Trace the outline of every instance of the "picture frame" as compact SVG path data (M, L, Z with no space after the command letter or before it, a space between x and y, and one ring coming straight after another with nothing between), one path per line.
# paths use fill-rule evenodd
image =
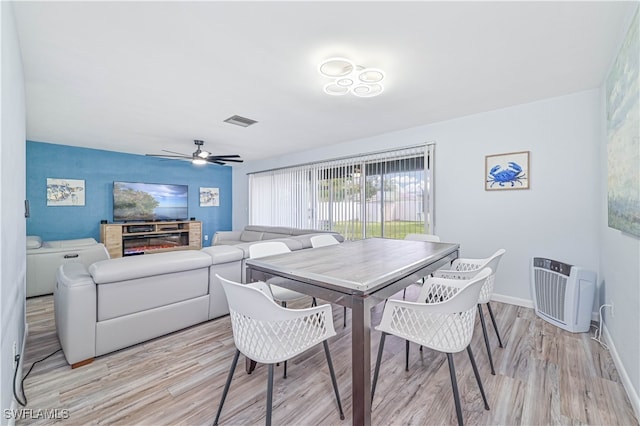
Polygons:
M47 206L85 206L85 180L79 179L46 178L47 192L46 194Z
M485 155L485 191L495 191L521 189L530 189L530 151L521 151L501 154Z
M212 207L219 206L220 196L219 192L219 188L207 187L199 187L199 193L200 207Z

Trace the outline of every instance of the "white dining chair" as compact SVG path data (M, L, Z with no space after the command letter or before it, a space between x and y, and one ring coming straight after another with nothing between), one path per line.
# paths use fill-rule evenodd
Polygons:
M495 371L491 351L482 305L486 305L497 337L500 349L504 347L502 342L493 311L490 305L490 302L494 287L496 273L501 259L505 252L505 249L499 249L490 257L481 259L459 258L453 261L450 269L440 269L435 272L434 276L445 278L467 280L473 278L477 273L485 268L490 268L492 272L483 285L478 302L478 309L486 348L492 375L495 375Z
M316 235L310 238L312 248L322 247L326 246L337 245L341 243L329 234L323 234L321 235ZM347 308L345 305L343 308L343 327L346 327L346 320Z
M266 283L258 282L245 285L228 280L216 274L224 289L229 306L233 336L236 350L213 425L218 425L223 406L228 393L240 353L252 360L268 365L267 399L266 410L266 425L271 425L273 392L274 364L287 361L322 342L341 420L345 419L342 407L338 388L327 340L336 335L333 325L331 306L327 304L304 309L291 310L278 305L269 295L270 291Z
M439 236L432 234L411 233L406 235L404 239L410 241L436 242L440 242L441 240ZM403 299L407 298L406 297L406 287L403 291ZM424 283L424 277L420 280L420 284Z
M485 409L489 410L489 406L470 345L473 334L477 301L482 287L492 271L488 268L479 273L472 279L463 281L443 278L429 277L423 286L419 299L425 302L412 302L389 299L385 306L380 324L375 330L382 331L378 352L371 393L373 403L386 335L391 334L434 350L446 353L447 357L458 423L463 426L463 419L454 363L453 355L466 349L484 402Z
M278 241L272 241L270 242L263 242L252 244L249 248L249 257L255 259L279 254L290 253L290 249L284 242ZM275 285L281 278L274 278L267 281L274 299L280 302L283 307L286 307L288 302L301 299L308 296L301 293L282 287ZM312 304L315 305L315 298Z

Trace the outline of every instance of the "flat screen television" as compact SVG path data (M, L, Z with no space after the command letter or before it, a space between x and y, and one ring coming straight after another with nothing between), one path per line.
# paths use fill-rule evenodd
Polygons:
M188 185L129 182L121 182L115 181L113 185L113 220L117 222L186 220L188 216Z

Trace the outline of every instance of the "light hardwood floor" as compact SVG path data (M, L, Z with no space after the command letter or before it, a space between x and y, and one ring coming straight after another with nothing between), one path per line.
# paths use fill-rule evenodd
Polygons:
M232 339L230 321L227 316L98 358L91 364L71 371L61 352L36 365L24 384L29 410L66 409L69 417L56 423L74 425L101 424L138 425L212 425L235 348ZM544 322L530 309L493 302L505 348L499 348L493 330L489 329L497 376L491 376L478 319L472 345L491 408L485 412L466 352L454 355L465 423L471 425L559 425L572 424L609 425L638 425L610 355L586 334L572 334ZM448 369L445 355L411 346L410 372L404 372L404 342L391 336L386 341L380 377L372 412L372 422L377 425L430 425L455 424L456 420ZM340 421L321 345L289 362L288 379L283 379L281 366L277 368L275 377L273 423L287 425L348 425L351 417L350 328L342 328L342 308L334 306L334 321L338 335L329 341L346 418ZM267 368L260 365L252 375L245 374L244 363L239 363L221 418L221 424L264 424ZM25 374L32 363L60 348L55 331L52 296L27 299L27 320L29 328L24 367ZM52 424L52 420L27 418L18 420L16 424ZM376 356L380 335L372 333L372 363ZM378 324L383 308L380 304L372 313L372 324ZM415 288L409 288L408 298L417 293Z

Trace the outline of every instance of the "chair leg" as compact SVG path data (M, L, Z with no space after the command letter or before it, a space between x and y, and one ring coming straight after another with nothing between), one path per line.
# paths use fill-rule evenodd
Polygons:
M489 302L487 302L487 306L493 326L496 332L497 337L499 342L499 346L500 348L504 348L498 329L494 314L491 307Z
M459 426L463 426L462 413L457 382L454 365L453 356L451 353L447 353L447 356L450 373L456 411Z
M287 377L287 361L284 361L284 366L283 379L286 379Z
M474 357L470 346L471 345L467 346L467 350L477 382L483 399L485 405L484 406L486 410L490 410L488 403L484 390Z
M342 407L338 388L334 370L327 342L326 339L323 343L324 348L327 361L330 374L338 406L341 421L345 419Z
M223 392L216 416L213 425L217 426L221 414L222 408L226 398L233 376L238 360L240 353L240 351L236 349L236 351L232 363L228 376Z
M343 308L343 327L347 328L346 327L346 322L347 308L345 305Z
M382 332L379 347L374 374L371 395L371 400L373 403L373 400L377 383L380 365L384 346L386 335L386 333Z
M490 346L487 332L486 327L483 311L480 304L476 305L478 306L479 315L482 327L483 334L487 351L489 361L492 375L495 375L495 371L492 358Z
M317 306L317 301L315 297L312 297L312 302L311 307L313 307Z
M410 344L409 340L406 340L405 351L405 371L409 371L409 350Z
M406 286L403 290L403 300L405 300L406 296Z
M271 426L272 408L273 387L274 365L269 363L268 370L268 379L267 390L266 425Z

